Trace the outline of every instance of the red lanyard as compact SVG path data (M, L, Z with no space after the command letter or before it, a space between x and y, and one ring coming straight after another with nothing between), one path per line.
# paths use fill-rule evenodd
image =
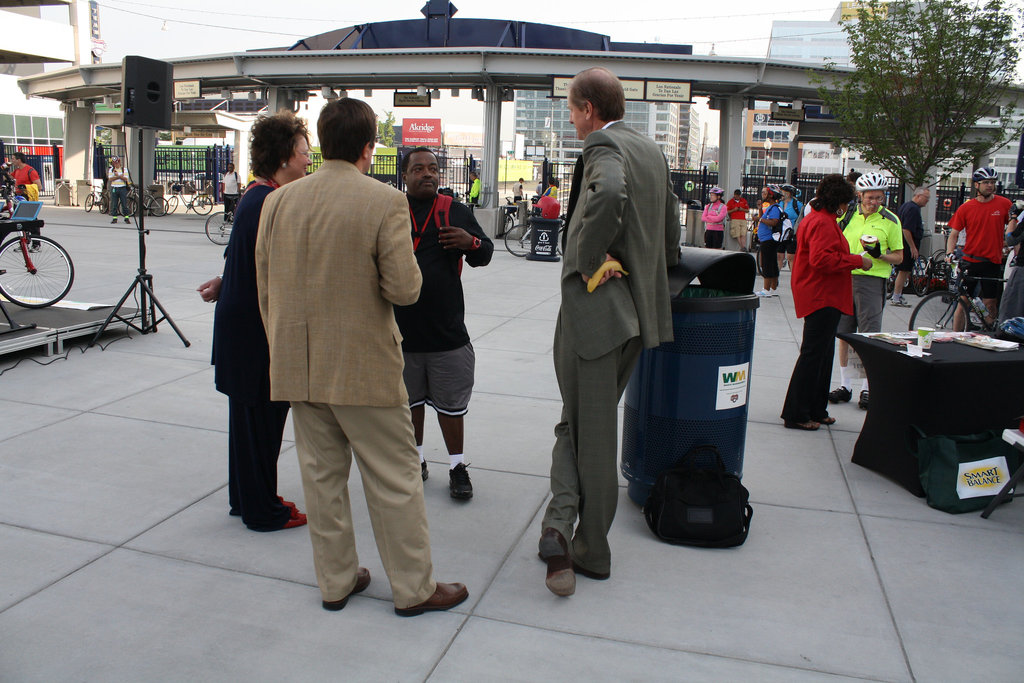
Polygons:
M409 208L412 221L413 231L413 239L414 253L418 248L419 243L435 212L437 200L436 194L431 208L426 217L422 227L418 228L416 224L416 220L411 207Z
M280 188L280 184L272 179L268 180L259 179L261 180L254 180L253 185L264 185L270 187L272 190Z

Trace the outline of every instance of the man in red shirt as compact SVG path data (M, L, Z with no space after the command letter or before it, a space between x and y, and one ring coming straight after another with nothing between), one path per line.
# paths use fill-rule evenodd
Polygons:
M32 167L27 164L25 155L20 152L14 152L11 164L11 174L14 179L16 186L24 185L27 186L31 184L36 186L37 190L41 190L41 185L38 172ZM16 190L16 194L23 194L20 190ZM38 191L34 194L38 197Z
M1013 231L1017 224L1012 212L1013 206L1009 199L995 194L996 174L992 168L983 167L976 170L973 175L973 184L977 192L977 196L961 205L956 211L949 222L951 230L946 246L947 260L951 257L961 231L966 231L966 242L963 249L962 266L965 277L986 278L1001 278L1002 250L1006 233ZM990 322L996 318L997 302L1003 284L993 279L980 280L982 300L988 312L986 318ZM965 309L960 305L955 312L954 327L957 331L965 329Z
M734 191L734 195L727 203L726 208L729 214L730 224L729 228L731 237L737 240L741 251L746 251L746 237L748 224L747 219L747 212L749 209L748 201L742 197L741 191L738 189Z

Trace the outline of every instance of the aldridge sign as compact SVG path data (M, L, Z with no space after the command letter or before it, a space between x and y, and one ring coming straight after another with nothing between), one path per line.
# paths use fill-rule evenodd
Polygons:
M402 126L402 145L407 146L441 146L441 119L404 119Z

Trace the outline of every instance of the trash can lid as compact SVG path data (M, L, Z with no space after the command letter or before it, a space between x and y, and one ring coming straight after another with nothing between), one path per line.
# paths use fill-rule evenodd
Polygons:
M679 265L669 268L669 289L671 298L677 298L696 278L703 287L724 290L741 294L752 293L756 278L756 265L753 255L745 252L735 252L682 246Z

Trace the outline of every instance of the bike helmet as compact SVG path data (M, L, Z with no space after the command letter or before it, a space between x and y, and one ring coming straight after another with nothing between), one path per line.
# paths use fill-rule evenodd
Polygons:
M782 197L782 192L780 186L776 184L768 184L766 187L776 200Z
M974 171L972 178L974 182L978 182L991 179L996 179L997 177L995 170L989 167L981 167Z
M784 184L780 186L780 190L786 191L795 197L799 196L800 192L794 185L790 184Z
M724 190L718 186L714 186L709 190L709 194L716 194L720 196L724 195Z
M889 185L888 180L881 173L875 172L868 172L861 176L856 181L856 189L859 191L882 190L889 190Z

